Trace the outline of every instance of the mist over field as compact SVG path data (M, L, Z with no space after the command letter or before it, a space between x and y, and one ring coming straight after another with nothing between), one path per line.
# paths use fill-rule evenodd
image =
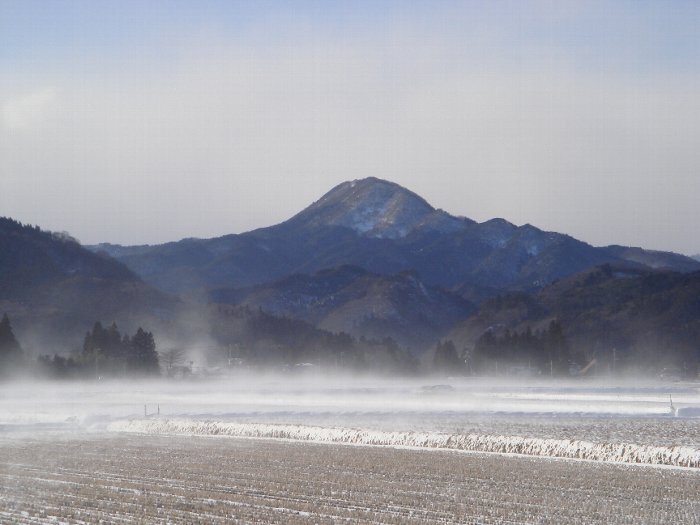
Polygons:
M525 379L500 377L462 378L393 377L351 374L322 374L309 369L295 375L241 371L219 379L143 380L21 381L0 384L0 503L0 516L15 523L63 521L129 520L138 515L152 522L192 521L206 514L216 523L239 518L305 523L346 518L356 522L449 523L470 516L486 524L535 518L544 523L556 523L565 515L568 522L616 523L627 515L646 523L693 522L700 514L696 497L700 467L700 384L639 381ZM487 508L480 503L486 493L495 499ZM590 497L606 502L591 509Z
M521 380L510 378L406 378L343 374L322 374L312 371L295 375L248 372L235 373L226 378L203 380L136 380L132 381L18 382L1 385L0 422L4 437L50 431L78 435L122 430L142 424L176 422L180 427L179 433L208 434L207 425L247 424L254 425L291 425L329 429L345 428L363 431L385 431L460 434L499 434L533 438L563 438L604 442L627 442L648 445L672 446L676 445L699 446L700 440L689 429L697 429L700 422L700 386L696 383L648 383L641 387L636 380L579 381Z

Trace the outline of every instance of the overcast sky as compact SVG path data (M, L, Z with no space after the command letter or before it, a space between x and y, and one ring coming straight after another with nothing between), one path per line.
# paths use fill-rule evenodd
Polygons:
M156 243L188 237L210 237L270 225L286 219L344 180L375 176L392 180L420 194L436 207L480 221L495 217L567 233L598 246L614 243L693 253L700 252L700 35L700 1L514 2L369 1L365 2L52 1L0 0L0 214L53 230L68 231L83 242Z

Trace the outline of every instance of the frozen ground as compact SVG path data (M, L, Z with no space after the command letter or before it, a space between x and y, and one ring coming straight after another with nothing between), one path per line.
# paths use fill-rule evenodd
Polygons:
M0 459L0 523L40 523L206 523L385 523L408 524L445 523L636 524L698 523L700 519L700 477L695 469L665 469L601 463L558 461L535 458L369 447L355 447L257 440L99 434L68 439L64 436L50 441L33 439L0 441L5 452Z
M236 516L246 522L336 522L351 518L357 522L424 522L649 523L698 523L697 495L700 491L700 384L682 384L540 383L519 383L490 380L388 380L342 377L324 379L312 377L240 376L214 382L161 382L143 383L93 382L1 385L0 391L0 522L50 523L53 515L73 524L112 516L111 521L191 523L196 514L207 523Z

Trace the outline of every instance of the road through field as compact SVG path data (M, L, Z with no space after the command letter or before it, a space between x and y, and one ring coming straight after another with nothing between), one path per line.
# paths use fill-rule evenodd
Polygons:
M660 523L700 523L700 470L663 468L440 451L429 451L229 438L122 435L107 434L66 437L60 434L39 439L8 439L0 441L0 522L5 523L127 523L450 523Z

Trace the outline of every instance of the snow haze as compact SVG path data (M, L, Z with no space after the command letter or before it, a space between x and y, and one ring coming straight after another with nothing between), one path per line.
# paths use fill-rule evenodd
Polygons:
M149 381L14 382L0 385L0 439L50 436L57 433L65 437L118 432L276 438L335 443L442 448L488 452L515 452L529 455L588 458L598 461L617 461L700 467L700 395L697 384L654 383L641 387L630 381L564 381L485 378L421 378L407 379L349 375L321 376L311 373L296 375L241 373L217 380Z

